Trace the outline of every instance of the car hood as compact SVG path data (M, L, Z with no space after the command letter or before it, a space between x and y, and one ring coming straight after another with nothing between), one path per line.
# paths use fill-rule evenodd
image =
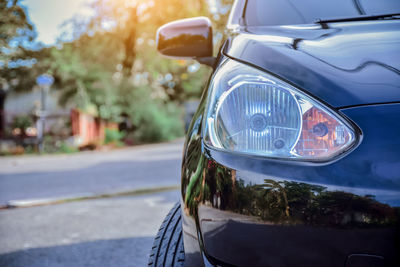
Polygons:
M306 91L336 108L370 104L400 102L400 21L392 20L384 21L343 22L337 23L288 26L262 27L244 27L231 34L224 50L226 56L254 65L283 79Z

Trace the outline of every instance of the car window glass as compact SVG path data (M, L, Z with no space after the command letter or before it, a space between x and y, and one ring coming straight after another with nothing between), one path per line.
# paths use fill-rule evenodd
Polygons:
M360 3L366 14L388 14L399 13L400 11L400 0L358 0Z
M285 0L270 0L265 2L261 1L252 1L248 2L247 10L256 10L256 16L249 16L248 19L250 26L256 23L260 23L262 25L279 25L298 24L307 23L302 15L302 14L292 7L289 1Z
M317 0L248 0L245 16L246 25L252 26L265 25L265 26L280 25L288 25L312 23L320 19L327 19L349 17L355 17L363 15L375 15L400 12L400 0L323 0L325 1Z

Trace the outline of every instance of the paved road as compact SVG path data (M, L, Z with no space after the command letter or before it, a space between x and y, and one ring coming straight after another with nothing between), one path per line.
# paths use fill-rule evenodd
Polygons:
M54 266L146 266L147 261L154 237L163 219L178 198L178 191L165 192L141 196L110 198L73 202L56 205L42 206L26 208L0 210L0 266L6 266L10 267L25 266L41 267Z
M105 152L88 152L66 155L25 156L21 157L6 157L0 158L0 206L11 200L18 200L66 197L77 195L88 194L110 193L120 191L125 191L143 188L178 185L180 181L180 168L183 140L178 140L170 143L141 146Z

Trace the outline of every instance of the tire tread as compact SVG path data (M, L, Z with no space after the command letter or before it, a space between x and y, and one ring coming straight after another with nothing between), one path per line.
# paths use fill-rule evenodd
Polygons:
M162 266L166 266L179 267L184 266L184 250L182 236L181 214L180 209L180 205L178 201L174 206L167 215L162 223L156 236L150 254L148 264L149 267Z

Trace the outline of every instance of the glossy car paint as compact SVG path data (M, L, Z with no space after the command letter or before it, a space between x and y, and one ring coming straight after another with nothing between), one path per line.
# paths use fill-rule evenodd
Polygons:
M356 125L360 142L353 151L331 162L319 163L304 163L270 159L258 156L247 156L219 151L204 145L202 138L204 113L209 94L207 86L187 134L182 165L181 207L186 266L193 266L363 266L400 266L400 59L400 23L396 20L345 22L307 25L264 27L244 27L229 24L229 31L216 63L217 69L226 60L236 60L272 74L291 84L329 106ZM241 15L237 11L231 21L240 21L234 17ZM237 6L243 5L244 1L236 1ZM180 39L179 34L173 38Z
M157 49L161 54L172 57L209 57L213 54L212 31L211 21L205 17L198 17L196 18L190 18L171 22L159 28L156 35L157 41Z
M400 20L395 20L381 21L368 21L305 25L264 27L248 27L238 28L241 32L231 37L225 53L229 56L251 64L291 82L298 87L303 88L312 95L319 98L334 107L350 106L364 104L383 103L400 101L400 55L399 51L400 43Z
M398 266L400 246L400 130L400 112L399 93L400 88L399 75L394 62L385 61L385 67L378 64L366 65L355 72L338 69L329 62L324 62L283 43L261 40L257 34L252 41L250 34L245 30L242 38L239 32L228 37L224 50L226 55L220 54L219 64L229 57L257 67L284 79L313 96L329 104L359 127L362 140L355 150L339 160L323 164L301 164L289 161L279 161L261 157L244 156L215 150L204 145L202 141L203 116L208 94L206 90L188 133L182 166L182 207L185 253L188 266L201 266L211 264L242 266L365 266L369 264L376 266ZM372 58L378 63L380 59L376 53L366 53L364 59L360 53L355 56L360 64ZM368 75L370 67L382 73L384 80L373 79ZM363 31L371 32L356 22L353 27L345 25L353 34L360 26ZM319 50L319 58L329 58L332 52ZM296 29L298 35L304 38L309 30ZM353 58L349 54L348 63L343 68L352 65ZM267 36L267 29L262 29L263 34ZM394 58L400 53L398 46ZM375 42L375 48L379 49L379 43ZM370 21L371 28L377 27ZM318 62L318 68L311 67Z

